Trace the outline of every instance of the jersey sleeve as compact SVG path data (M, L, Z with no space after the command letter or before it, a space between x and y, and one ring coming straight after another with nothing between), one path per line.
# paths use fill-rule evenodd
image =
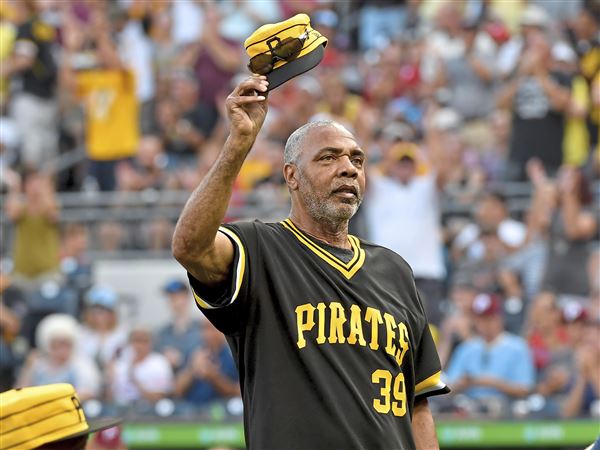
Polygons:
M234 334L243 319L245 304L250 292L250 262L249 253L253 252L252 243L256 241L253 235L254 224L250 222L241 223L220 226L219 232L229 238L234 248L234 260L228 279L222 286L215 288L208 287L196 279L188 272L188 277L196 305L215 326L219 330L226 334Z
M415 352L415 400L431 396L445 394L450 392L449 388L441 379L441 366L433 338L428 324L425 323L418 346Z

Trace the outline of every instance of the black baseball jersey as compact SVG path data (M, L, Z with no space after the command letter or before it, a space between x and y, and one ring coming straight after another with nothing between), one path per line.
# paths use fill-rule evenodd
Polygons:
M253 449L343 450L354 449L415 449L410 420L415 398L449 392L440 378L440 364L423 307L416 290L410 267L402 258L388 249L348 236L353 250L335 249L307 235L289 220L280 223L244 222L222 226L219 231L229 237L235 248L235 261L226 292L208 289L189 276L197 304L212 323L226 335L238 366L244 406L244 421L247 447Z

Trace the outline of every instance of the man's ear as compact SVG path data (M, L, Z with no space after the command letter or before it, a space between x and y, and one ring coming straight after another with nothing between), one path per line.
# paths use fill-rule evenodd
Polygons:
M291 163L287 163L284 167L283 172L286 183L291 191L298 190L298 168L295 164Z

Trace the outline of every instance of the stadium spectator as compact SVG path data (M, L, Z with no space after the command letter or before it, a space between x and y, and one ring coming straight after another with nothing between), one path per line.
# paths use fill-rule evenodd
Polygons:
M111 25L102 8L92 10L92 21L90 25L90 40L96 51L86 56L93 62L80 66L77 59L86 49L81 47L85 39L78 28L79 24L73 19L65 29L65 56L61 66L63 83L81 99L85 107L86 127L86 150L89 160L89 174L95 179L99 189L103 191L110 191L116 189L116 168L117 162L134 155L137 148L139 135L139 107L136 96L136 82L134 73L124 66L113 42Z
M12 54L0 67L0 77L16 77L20 83L20 90L13 93L12 112L23 140L21 148L21 164L29 169L45 169L47 164L58 156L58 128L57 117L58 109L57 96L58 70L55 57L57 41L57 31L54 25L45 20L46 14L54 5L40 0L17 2L16 7L25 10L26 20L19 25Z
M525 333L534 361L535 368L539 372L547 367L557 354L562 353L568 346L568 336L566 331L562 324L562 314L555 295L551 292L544 291L539 293L533 301L527 313L527 321Z
M168 281L162 288L162 292L168 299L169 307L171 315L169 323L156 332L155 342L155 346L158 351L164 355L171 365L172 369L176 373L190 357L195 350L200 347L202 342L200 325L199 320L195 319L190 310L191 304L190 300L191 296L187 283L179 279L175 278Z
M69 383L73 385L82 401L94 398L99 398L101 391L101 374L94 362L86 356L79 354L76 348L81 338L79 330L79 326L73 317L61 314L50 315L40 322L36 335L39 350L31 350L19 376L17 382L17 387L34 386L57 383Z
M12 388L15 380L16 370L20 365L19 356L15 351L13 345L18 338L21 328L22 319L26 312L26 305L23 297L20 291L10 286L10 280L7 274L0 272L0 393Z
M435 164L434 169L428 173L423 174L419 173L419 165L423 165L418 153L419 149L415 143L401 142L390 149L384 157L383 175L375 174L370 178L365 205L369 239L393 250L405 258L412 268L416 284L427 311L428 320L433 324L439 325L441 318L440 304L444 297L443 282L446 272L442 252L442 239L439 208L438 189L445 182L444 161L442 155L431 155L430 161ZM390 210L390 204L395 205Z
M568 301L561 309L561 321L565 331L566 339L565 345L562 351L554 352L547 361L545 367L538 372L536 387L536 392L544 396L547 402L546 410L550 415L555 417L559 415L560 405L564 404L565 397L568 393L569 383L577 375L576 353L573 349L580 349L584 342L585 331L588 314L586 310L578 301Z
M0 6L0 66L4 66L10 58L17 33L17 29L9 20L14 13L14 11L7 2L3 2ZM0 113L4 114L9 97L9 78L0 72Z
M593 414L592 407L597 408L597 404L600 398L600 323L596 317L586 323L586 325L583 344L576 350L575 362L576 360L577 373L570 381L570 388L563 406L562 413L563 417L578 417Z
M206 139L210 137L218 118L218 112L213 106L205 103L199 103L201 88L194 72L188 69L178 69L169 76L169 95L161 101L156 112L156 122L157 132L164 140L170 166L175 167L186 166L195 161Z
M449 58L445 60L438 74L440 78L438 85L447 88L450 96L448 105L458 113L471 129L482 124L476 124L472 122L484 118L492 111L494 105L494 83L496 76L494 66L494 52L489 50L483 51L475 47L475 42L479 29L479 24L474 20L462 20L460 35L463 41L464 51L460 54Z
M197 408L201 408L216 400L240 395L240 389L237 369L223 334L219 331L207 320L202 319L202 330L203 346L192 354L184 367L177 376L175 384L175 395Z
M123 352L108 370L110 382L110 397L113 403L119 408L130 409L141 414L153 414L153 408L157 401L171 394L173 390L173 374L168 360L161 354L153 351L152 335L151 331L143 327L134 327L129 334L129 350Z
M117 309L118 303L118 296L111 287L93 286L85 296L85 307L83 313L83 326L81 330L81 341L79 346L82 353L97 362L103 370L112 362L121 356L127 345L128 337L128 329L120 323Z
M472 261L478 261L482 259L484 254L484 247L481 238L481 233L495 233L507 250L514 251L523 245L526 235L526 228L524 224L510 217L506 198L501 192L488 190L481 195L474 208L474 216L475 222L464 227L454 240L452 244L453 256L456 261L465 259Z
M480 294L473 300L472 309L477 336L462 343L452 356L446 370L447 381L452 385L454 394L464 392L469 398L480 401L484 406L489 399L499 400L505 404L508 400L526 396L535 385L535 372L532 357L526 343L521 337L505 332L502 318L501 301L496 295Z
M207 3L203 4L204 25L199 39L189 45L182 56L182 64L194 68L201 87L200 102L216 107L216 96L229 88L230 82L242 64L242 57L239 44L223 36L221 32L221 26L222 16L216 4Z
M546 11L538 5L533 4L527 6L522 12L519 21L519 32L514 34L510 39L501 46L498 52L497 65L500 76L505 80L511 77L518 69L519 62L525 49L535 35L546 32L551 22Z
M543 283L544 287L557 293L568 294L584 297L590 294L590 287L587 271L578 266L577 261L587 261L590 253L588 245L590 240L596 235L598 228L598 219L590 209L590 204L592 200L588 184L580 170L566 166L560 169L555 186L554 198L550 200L551 213L549 223L548 237L549 253L546 272Z
M60 280L59 263L59 255L60 237L58 223L60 208L55 193L52 181L48 175L40 172L31 171L26 173L23 179L23 190L24 196L14 190L10 192L6 204L6 214L15 225L15 231L13 251L13 275L15 282L21 284L23 288L34 289L44 280Z
M440 326L440 336L438 350L442 367L445 367L449 360L450 356L459 345L473 337L475 333L473 317L471 312L473 301L479 292L466 277L455 276L452 282L449 298L450 300L449 311L445 314Z
M120 191L142 191L148 189L153 189L160 190L166 187L169 181L166 170L168 163L168 158L165 153L162 139L154 135L144 135L140 139L135 157L130 160L122 161L117 167L117 184Z
M502 108L510 108L513 114L512 131L508 165L506 178L520 181L525 179L525 164L533 157L539 158L550 173L556 173L563 160L562 148L565 112L569 102L571 80L561 72L552 71L552 62L551 45L543 34L535 34L531 38L520 58L517 71L500 91L497 98L498 106Z

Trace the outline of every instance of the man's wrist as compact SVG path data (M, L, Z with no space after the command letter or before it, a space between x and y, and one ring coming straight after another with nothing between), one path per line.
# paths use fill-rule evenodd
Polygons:
M244 135L238 134L234 132L231 132L226 141L225 146L237 152L247 154L250 150L257 136Z

